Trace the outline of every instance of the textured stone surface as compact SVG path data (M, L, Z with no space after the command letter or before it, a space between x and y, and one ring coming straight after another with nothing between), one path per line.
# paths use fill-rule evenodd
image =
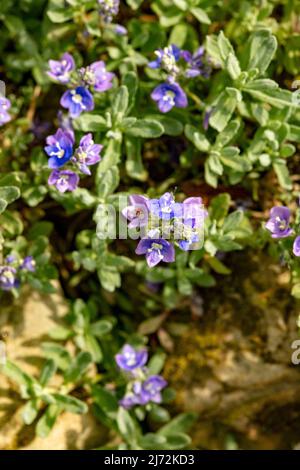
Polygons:
M191 319L179 317L178 321L187 326L176 342L174 354L168 357L164 373L169 382L177 391L175 404L178 411L194 411L198 413L199 419L193 430L194 445L199 448L223 449L231 445L229 440L234 439L237 447L249 449L277 449L292 448L298 444L300 439L299 423L300 415L300 366L296 366L291 363L291 344L298 336L297 319L300 311L299 304L290 295L289 277L265 255L255 255L252 251L248 257L243 253L232 256L232 276L218 281L218 287L209 290L199 289L195 296L203 296L203 316L194 317L191 305Z
M0 375L0 449L12 449L16 448L31 449L81 449L92 448L101 444L106 431L100 426L91 413L83 416L76 415L66 412L59 417L53 429L48 437L44 439L35 437L34 426L25 426L21 417L21 411L24 404L18 392L18 386L7 379L4 375ZM42 360L40 345L42 341L46 340L48 331L59 323L68 310L61 294L44 295L34 292L25 290L20 299L13 305L1 308L0 323L0 332L5 338L7 357L21 367L25 371L34 375L40 370Z

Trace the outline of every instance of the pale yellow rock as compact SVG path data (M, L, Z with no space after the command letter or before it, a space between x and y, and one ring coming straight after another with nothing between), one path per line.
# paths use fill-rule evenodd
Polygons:
M58 325L67 312L68 307L60 292L49 295L41 294L35 291L24 290L20 299L10 306L0 306L0 333L5 336L6 351L7 357L21 367L26 372L36 376L39 372L44 359L42 355L40 345L43 341L48 340L47 335L50 329ZM24 404L18 392L18 386L0 374L0 450L20 448L27 449L79 449L92 448L100 445L103 441L103 427L99 425L91 413L81 416L65 412L58 419L50 435L46 439L35 438L34 427L24 425L21 415L22 408Z
M43 438L35 437L28 445L19 447L20 450L72 450L93 449L101 446L105 440L107 434L105 429L99 424L95 420L94 416L90 413L83 415L77 415L66 412L60 415L53 429L47 438Z

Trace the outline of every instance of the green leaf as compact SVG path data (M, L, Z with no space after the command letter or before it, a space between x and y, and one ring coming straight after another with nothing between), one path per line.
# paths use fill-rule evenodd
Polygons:
M138 77L136 73L131 71L126 73L122 79L122 81L123 85L127 88L128 92L128 96L127 115L131 111L135 104L135 101L138 88Z
M188 139L192 142L199 151L204 152L208 152L210 147L210 143L206 138L197 128L189 124L185 126L185 134Z
M218 183L218 175L213 171L212 170L210 166L210 162L209 159L207 159L204 166L205 172L205 181L211 186L215 188L217 187Z
M48 332L49 337L52 339L60 341L65 340L72 336L73 334L73 333L69 328L61 327L63 326L58 326L56 327L55 327Z
M261 101L269 104L280 109L287 106L290 107L296 107L298 106L293 97L293 93L287 90L280 89L277 83L269 79L259 79L250 82L243 87L243 91L249 94L255 98Z
M6 208L8 204L12 203L12 202L20 197L20 191L18 187L12 186L0 186L0 213L2 213Z
M290 140L294 142L300 143L300 126L293 125L289 125L288 141L289 140Z
M227 214L231 203L231 198L229 194L227 193L222 193L212 199L209 210L211 219L214 220L221 222L223 221Z
M4 366L2 367L1 368L1 372L5 374L8 377L19 385L25 387L29 389L34 385L35 381L31 376L24 372L15 364L8 360L7 360Z
M129 94L127 86L122 85L116 92L113 98L112 107L112 118L114 123L118 124L122 122L122 120L126 114L128 109L129 103Z
M40 383L43 387L47 385L51 378L54 374L56 370L56 366L55 362L51 359L48 359L44 365L41 371L39 381Z
M230 239L225 237L214 240L214 243L216 247L218 250L227 252L232 251L239 250L243 247L240 244Z
M168 434L167 437L166 449L174 450L187 448L186 447L191 443L191 439L188 435L181 433L175 433L171 434Z
M116 288L120 287L121 285L121 277L117 269L103 266L98 271L98 276L101 284L103 288L110 292L114 292Z
M217 155L213 153L212 153L206 161L205 163L209 168L210 171L215 174L219 176L221 176L223 173L223 167L221 162L220 161L220 157Z
M225 64L229 56L229 54L235 54L233 47L230 42L225 36L222 30L220 32L217 38L217 42L222 59L224 64Z
M175 25L172 30L169 39L169 44L176 44L179 48L183 48L187 38L189 29L188 30L188 25L184 23L180 23L180 24Z
M164 134L172 136L177 136L182 134L183 130L183 126L181 122L176 119L166 116L162 114L161 115L157 114L152 114L154 115L147 115L147 119L153 120L159 122L164 128Z
M55 399L56 403L61 409L77 414L83 414L87 412L88 408L86 404L80 400L72 396L55 393L54 395L53 393L53 398Z
M284 144L280 149L280 156L284 158L286 158L290 157L296 152L296 148L294 145L290 144Z
M196 7L192 8L191 7L190 11L196 18L200 23L207 24L211 24L211 21L209 17L205 11L202 8Z
M119 409L117 415L117 423L119 431L122 436L125 440L127 442L134 444L138 438L140 434L140 431L136 422L131 416L129 412L122 407L119 407Z
M89 333L84 333L84 339L80 338L80 341L84 344L84 348L87 352L91 354L92 358L93 361L99 363L103 360L103 355L102 350L99 343L96 338L96 337Z
M120 179L118 166L112 166L111 168L106 171L104 176L102 178L97 187L97 193L99 197L104 199L106 198L115 191L119 184Z
M281 159L275 159L277 160L273 163L273 167L277 176L279 183L284 189L291 190L292 188L292 182L289 173L287 165L285 160Z
M167 355L163 352L158 352L154 354L149 361L148 364L147 368L148 368L150 374L154 375L159 374L162 370L164 366L166 359Z
M151 433L147 433L138 440L139 444L143 449L148 450L155 450L166 449L167 439L166 437L158 434Z
M49 405L42 417L39 420L36 427L36 433L38 437L44 438L48 436L55 423L57 418L61 412L61 408L59 406L55 405Z
M246 67L246 70L259 69L260 74L264 74L273 58L275 54L277 47L277 41L275 36L268 30L261 29L252 33L249 39L249 43L246 49L246 54L244 51L244 56L248 59Z
M182 20L183 14L176 6L169 6L166 9L162 3L155 0L155 2L152 2L151 6L153 11L158 15L161 26L165 28L168 28L177 24Z
M166 436L170 435L174 435L174 433L183 433L188 432L195 422L197 418L197 414L195 413L190 412L188 413L184 413L180 414L174 418L167 424L162 427L158 432L159 435L163 435Z
M33 422L36 418L38 414L38 410L37 401L36 399L31 399L33 400L29 400L23 408L22 411L22 417L25 423L25 424L29 425L33 423Z
M236 89L232 88L226 88L220 95L217 100L213 105L213 111L210 117L209 122L212 127L220 132L224 130L229 122L236 107L241 98L240 92Z
M104 131L108 129L108 125L106 119L102 116L94 114L86 113L80 116L74 120L74 126L76 130L80 130L84 132L93 132Z
M221 133L219 133L216 139L216 146L219 147L223 147L229 144L232 140L237 134L241 126L241 121L237 119L236 120L232 120L225 128Z
M208 257L207 260L206 260L211 267L214 271L220 274L227 275L231 273L231 270L222 263L218 258L212 257Z
M218 64L222 64L224 67L224 62L221 53L218 43L218 40L216 35L211 35L206 37L206 49L208 54L214 62L214 63Z
M241 70L239 62L237 58L234 54L230 52L226 61L225 65L226 69L233 80L237 80L241 73Z
M75 383L80 379L82 378L88 367L92 361L92 358L90 353L82 351L78 355L70 366L65 372L64 377L66 383L71 383L69 382Z
M150 138L157 138L161 136L164 132L164 128L162 124L160 124L160 122L154 120L148 119L141 119L136 122L133 126L129 128L125 131L126 135L133 136L131 137Z
M111 392L102 387L95 385L96 386L92 386L92 395L95 402L105 413L106 414L110 416L115 416L115 415L118 410L118 401L115 395Z
M64 371L65 370L70 366L71 362L71 357L67 350L62 346L56 343L48 342L44 342L42 345L42 349L44 353L45 356L50 359L53 359L58 368Z
M125 141L127 158L126 163L126 170L128 174L131 178L136 179L140 181L147 181L148 174L143 165L142 156L142 143L140 139L135 138L131 138L127 136Z
M189 269L185 270L185 275L194 283L200 286L201 287L213 287L216 283L216 282L213 276L207 273L203 270L199 268L192 268L194 269Z
M223 165L227 167L232 169L237 172L243 172L248 170L249 169L249 165L248 161L244 157L239 155L239 149L238 149L234 147L227 147L223 149L222 149L220 157L220 159Z
M242 210L236 210L227 216L222 227L224 233L228 233L236 229L240 224L244 216L244 214Z
M169 421L170 419L170 414L166 409L161 406L154 404L153 404L151 409L150 412L150 419L156 422L161 423L165 423Z
M101 338L105 335L106 335L111 331L113 327L113 323L111 321L103 319L104 320L99 320L95 322L90 325L90 333L99 338Z

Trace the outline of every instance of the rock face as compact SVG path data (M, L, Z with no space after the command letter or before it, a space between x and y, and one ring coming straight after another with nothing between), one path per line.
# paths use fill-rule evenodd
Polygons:
M93 448L101 445L106 432L102 426L98 423L91 413L81 416L66 412L61 415L49 436L44 439L35 437L34 426L25 426L21 417L21 409L24 404L18 393L18 387L4 376L0 374L0 450L15 448L41 450L51 449L55 450L72 449L84 449ZM0 322L0 332L5 340L7 357L21 367L25 371L34 375L39 371L43 359L41 354L40 343L46 340L48 331L59 323L68 310L61 294L42 295L37 292L25 290L20 299L13 306L1 307Z
M166 378L177 391L176 411L196 411L199 415L199 420L193 431L194 443L197 448L223 449L231 445L234 438L236 447L250 449L291 449L300 442L299 420L300 416L300 365L293 365L291 361L292 349L292 342L299 337L297 323L299 312L299 304L291 296L287 277L268 257L251 253L249 257L237 254L232 257L233 273L229 278L218 279L218 288L197 292L196 295L203 295L203 315L192 323L176 344L176 353L168 359L165 371Z

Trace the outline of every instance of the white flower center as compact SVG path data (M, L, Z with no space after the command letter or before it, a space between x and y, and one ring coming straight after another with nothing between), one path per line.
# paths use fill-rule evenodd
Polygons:
M175 104L175 96L176 96L174 92L170 90L168 91L164 94L163 100L167 102L171 102L169 103L173 105Z
M82 102L82 96L76 93L72 98L73 102L75 102L77 104L81 104Z

